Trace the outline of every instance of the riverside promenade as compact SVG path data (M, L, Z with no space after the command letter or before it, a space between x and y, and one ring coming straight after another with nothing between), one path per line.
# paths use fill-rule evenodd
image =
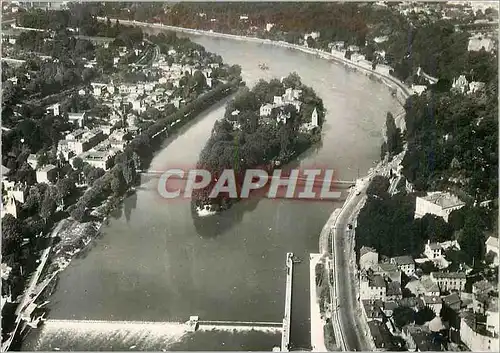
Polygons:
M285 352L289 352L290 334L291 311L292 291L293 259L293 253L288 252L286 259L286 267L287 271L286 280L285 306L283 322L282 336L281 343L281 351Z

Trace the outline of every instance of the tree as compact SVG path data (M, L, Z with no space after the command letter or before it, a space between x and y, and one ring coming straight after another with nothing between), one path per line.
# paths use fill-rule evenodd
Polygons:
M71 217L78 221L82 221L85 215L86 211L86 205L83 203L85 202L78 202L75 206L71 213Z
M309 48L315 48L316 46L316 41L310 36L308 36L306 40L307 46Z
M398 154L402 151L402 142L400 129L397 128L395 122L393 115L388 111L386 118L386 122L387 144L387 150L391 156Z
M374 177L373 178L368 187L366 193L370 196L375 196L384 199L389 198L388 191L390 184L389 179L383 176L378 175Z
M418 325L422 325L430 321L435 318L435 314L433 310L429 307L424 307L416 313L414 317L415 319L415 324Z
M54 198L52 190L51 191L49 187L45 193L44 198L41 204L40 209L40 215L44 221L47 224L47 220L51 217L54 212L56 208L55 198Z
M432 272L435 272L439 270L432 261L428 261L424 262L419 266L423 273L428 275L429 274Z
M10 255L19 251L22 241L22 231L21 222L12 215L7 213L2 220L2 256Z
M64 205L64 202L67 196L71 195L75 188L75 185L73 181L68 178L62 178L64 179L59 179L56 184L56 189L57 195L56 197L57 201L60 205Z
M81 171L83 170L84 164L83 160L79 157L75 157L73 160L73 166L76 170Z
M403 307L398 307L394 309L392 317L393 317L395 325L400 329L404 327L406 325L414 322L415 320L415 312L412 308L401 306Z

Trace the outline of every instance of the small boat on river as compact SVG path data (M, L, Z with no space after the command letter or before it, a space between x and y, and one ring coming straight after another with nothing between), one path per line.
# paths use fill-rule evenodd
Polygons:
M261 70L268 70L269 68L267 64L263 63L259 63L259 65L258 65Z

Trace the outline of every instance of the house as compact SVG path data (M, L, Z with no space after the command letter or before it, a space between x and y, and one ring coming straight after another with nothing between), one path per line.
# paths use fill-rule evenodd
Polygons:
M373 269L375 274L377 274L381 275L385 278L388 278L392 281L401 283L401 273L402 273L395 264L387 263L380 263L378 264Z
M428 241L425 245L425 248L424 253L426 257L432 260L435 259L442 257L444 252L442 247L440 243L434 243L436 242L431 243L429 239Z
M107 151L88 151L78 156L83 160L83 161L91 165L96 168L100 168L106 171L112 166L114 161L114 157L117 151L115 150L111 150Z
M380 300L362 300L362 307L363 313L365 316L365 320L368 321L374 320L383 321L384 317L383 308L384 304L385 303Z
M70 122L75 123L78 127L82 128L84 125L86 117L86 112L82 112L80 113L68 113L68 120L69 118Z
M359 262L360 270L367 270L378 264L379 259L377 251L373 248L364 246L360 249L360 253Z
M276 105L282 105L284 104L283 99L283 97L281 96L274 96L273 99L273 103Z
M310 37L315 40L319 38L320 36L320 32L310 32L312 33L308 33L304 34L304 41L307 41L307 38Z
M37 183L52 183L56 181L58 173L57 167L51 164L49 164L39 168L36 172L36 179Z
M428 296L424 295L422 299L425 305L433 310L435 314L439 316L442 306L442 301L440 297L438 296Z
M343 41L335 41L330 43L329 42L328 47L332 50L340 51L343 50L345 47L345 42Z
M440 290L438 284L433 281L429 276L423 276L418 280L413 280L406 284L405 288L409 290L412 293L417 296L425 295L432 296L440 296Z
M456 196L446 192L430 192L424 197L417 197L416 201L415 218L420 218L429 213L443 218L447 222L450 213L455 210L459 209L465 206L465 203L463 202Z
M485 243L486 247L486 253L492 253L493 255L493 264L498 266L499 264L499 246L498 239L497 237L489 236Z
M36 170L38 161L37 156L34 154L30 154L27 159L27 162L33 170Z
M489 52L494 48L494 44L492 40L488 38L486 38L479 36L474 36L469 39L468 46L468 51L479 51L483 49L483 47L485 51Z
M271 104L265 104L260 107L260 115L261 117L265 117L270 115L273 108L273 105Z
M500 320L499 313L498 300L493 303L492 302L486 312L486 329L494 335L498 337L499 333L499 326Z
M290 113L285 113L281 111L280 111L276 119L277 119L277 123L281 123L286 124L286 123L291 116Z
M453 310L458 312L461 308L462 304L462 302L458 294L456 293L452 293L450 294L442 297L443 306L444 305Z
M46 110L47 113L56 116L60 115L60 105L58 102L47 107Z
M465 273L453 272L432 272L430 277L434 282L438 284L439 287L442 292L447 291L464 291L466 281L466 277Z
M360 299L362 300L367 299L371 300L375 300L379 299L380 300L385 301L386 297L386 284L384 279L381 275L369 274L362 274L360 281Z
M272 28L276 25L273 23L266 23L266 31L268 32L272 30Z
M403 256L401 256L395 257L390 259L390 263L395 264L402 272L406 274L406 276L410 277L414 274L415 270L415 263L412 257L407 255Z
M360 51L360 50L359 46L355 45L349 45L347 49L348 51L356 53Z
M443 351L441 344L436 340L434 338L429 329L424 326L418 326L411 324L403 327L402 332L402 336L406 342L408 351L417 351L421 352L428 351Z
M21 183L19 182L6 189L8 198L9 197L11 197L21 204L25 204L26 198L28 194L28 187L26 183Z
M460 337L463 343L473 352L498 352L500 343L499 340L498 335L495 335L486 329L478 320L476 314L469 312L464 312L461 314L462 318L460 325Z
M472 81L469 85L469 89L468 94L470 94L484 90L485 84L484 82Z
M2 199L1 215L2 219L6 214L10 214L15 218L17 218L20 210L19 203L12 197L8 197L7 195L5 204Z
M377 321L368 321L369 331L369 335L371 339L375 346L375 351L388 351L393 350L392 335L384 323Z
M468 90L469 85L468 81L465 76L466 75L461 75L456 79L454 80L452 84L452 88L459 92L463 94L467 92Z
M425 85L412 85L411 87L414 93L415 94L419 95L419 96L427 90L427 86Z

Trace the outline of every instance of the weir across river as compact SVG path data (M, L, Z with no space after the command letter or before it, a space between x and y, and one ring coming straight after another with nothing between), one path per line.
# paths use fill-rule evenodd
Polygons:
M146 331L154 333L161 336L174 332L185 334L198 331L226 331L235 332L258 331L268 333L281 333L281 351L288 352L290 345L290 332L292 285L293 257L293 253L289 252L286 255L286 279L285 310L282 322L250 321L200 320L198 316L191 316L187 322L165 321L166 322L154 321L128 321L73 319L50 319L44 320L44 327L50 330L60 330L58 329L88 332L97 332L113 334L117 332L132 337L137 336L138 333Z

